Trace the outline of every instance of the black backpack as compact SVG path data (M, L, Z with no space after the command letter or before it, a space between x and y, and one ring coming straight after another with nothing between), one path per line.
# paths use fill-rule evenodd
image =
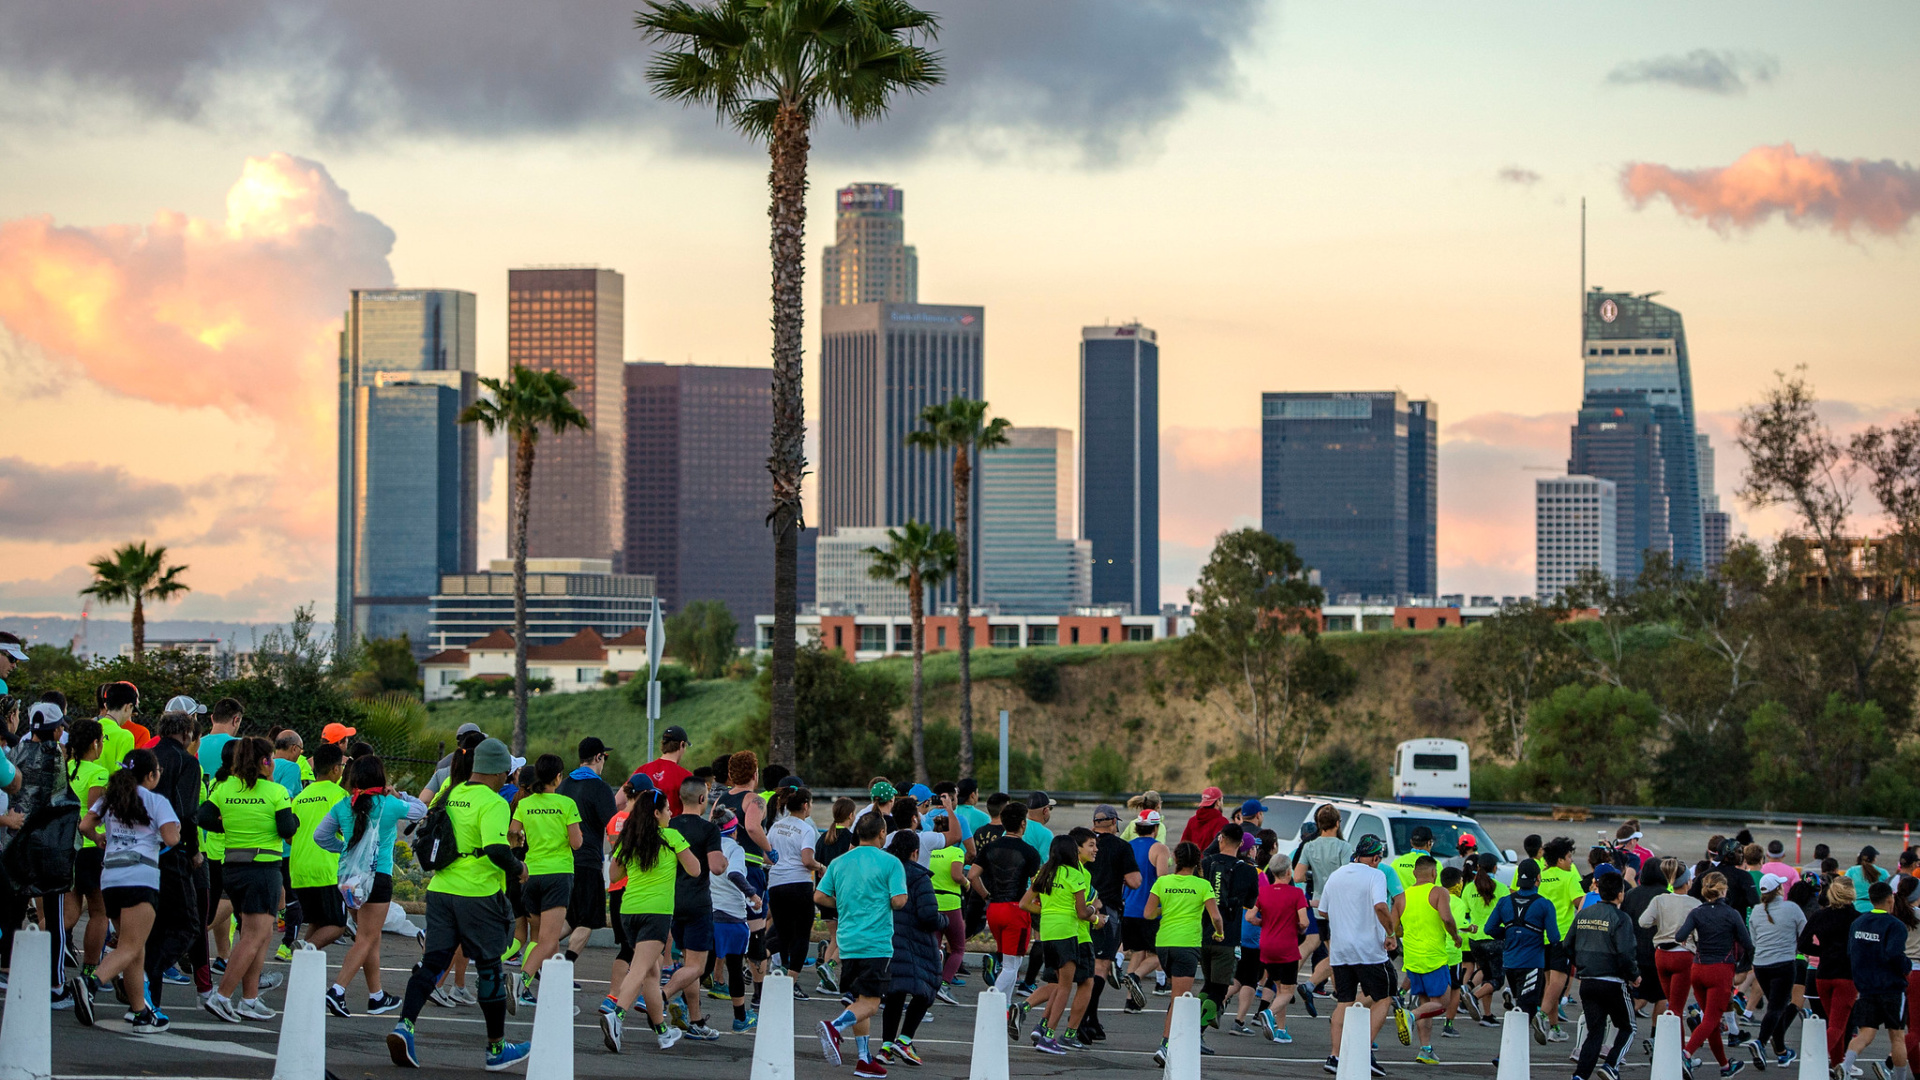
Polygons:
M414 849L415 856L422 868L431 871L443 870L453 865L460 856L454 825L447 808L447 799L444 795L431 806L415 830Z

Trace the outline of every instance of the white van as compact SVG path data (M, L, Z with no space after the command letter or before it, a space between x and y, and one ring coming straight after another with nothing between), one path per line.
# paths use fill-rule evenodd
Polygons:
M1510 885L1517 867L1517 855L1512 849L1501 849L1483 827L1471 817L1441 809L1393 802L1375 802L1337 797L1324 798L1293 794L1277 794L1263 798L1266 809L1262 827L1274 830L1280 838L1280 851L1291 852L1297 847L1301 826L1320 805L1333 805L1340 813L1342 838L1353 842L1367 833L1381 838L1387 846L1387 861L1412 850L1411 833L1416 826L1427 825L1434 837L1433 855L1443 862L1459 855L1458 837L1470 833L1474 837L1476 853L1492 853L1501 861L1495 879Z
M1402 742L1395 751L1391 773L1392 791L1396 800L1408 804L1463 809L1470 804L1469 745L1457 739L1425 738Z

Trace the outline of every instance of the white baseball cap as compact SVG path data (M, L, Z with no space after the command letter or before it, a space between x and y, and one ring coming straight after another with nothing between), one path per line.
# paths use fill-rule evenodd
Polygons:
M196 714L204 714L208 712L208 707L189 696L179 695L169 699L163 711Z
M13 642L0 642L0 651L18 661L24 662L30 658L22 646Z
M1785 883L1785 878L1769 873L1761 875L1759 883L1759 890L1763 895L1781 888Z

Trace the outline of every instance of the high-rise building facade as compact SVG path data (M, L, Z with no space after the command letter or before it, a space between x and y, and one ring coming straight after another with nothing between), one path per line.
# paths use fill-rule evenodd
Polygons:
M904 193L893 185L881 183L855 183L836 192L836 242L823 250L822 297L826 306L872 303L917 303L917 251L904 242Z
M847 527L889 526L917 519L938 528L953 528L952 454L908 447L906 435L921 428L921 410L957 398L983 398L984 309L976 306L868 303L825 307L822 320L819 514L823 539ZM980 515L972 514L973 550L978 551ZM975 470L971 502L978 506L979 472Z
M1567 473L1610 480L1616 488L1615 577L1624 584L1639 576L1647 551L1671 553L1674 549L1670 525L1671 517L1665 451L1671 440L1665 437L1661 416L1672 419L1671 408L1663 414L1635 391L1590 391L1572 430L1572 453Z
M1597 569L1612 577L1617 566L1615 512L1616 485L1609 480L1586 476L1571 476L1536 479L1536 598L1543 603L1551 603L1576 581L1582 570Z
M1317 571L1330 602L1347 603L1376 599L1395 602L1414 596L1434 596L1436 571L1431 564L1414 567L1416 557L1425 563L1437 549L1434 457L1438 407L1431 401L1410 401L1398 391L1376 392L1268 392L1262 396L1262 529L1292 544L1307 566ZM1416 468L1422 476L1417 485L1411 477ZM1429 590L1415 593L1416 582Z
M768 440L772 418L770 371L766 368L683 365L637 362L626 364L625 571L653 576L664 607L675 612L694 600L722 600L742 627L741 644L749 643L752 616L773 610L773 542L765 519L769 507Z
M1008 430L1008 445L985 452L980 458L980 600L1008 614L1060 614L1091 601L1091 541L1075 538L1075 458L1073 432L1063 428L1017 427Z
M1160 611L1158 448L1158 348L1156 331L1136 323L1083 327L1080 348L1080 535L1090 541L1092 558L1091 603L1103 605L1128 605L1133 614L1152 614Z
M555 647L588 627L609 640L647 624L655 584L649 576L614 573L610 559L529 558L527 569L528 645ZM513 568L511 559L499 559L483 571L441 575L431 600L431 650L460 649L494 632L513 628Z
M590 430L540 434L534 469L527 544L529 557L620 559L624 553L626 444L623 345L624 321L624 278L613 270L586 267L513 269L509 271L508 328L508 364L564 374L577 386L569 398L591 422Z
M1680 312L1650 300L1655 294L1612 293L1595 288L1585 297L1583 405L1593 405L1597 394L1618 406L1620 393L1642 396L1661 429L1662 487L1667 498L1666 527L1673 559L1697 572L1706 565L1702 515L1706 509L1697 453L1695 414L1687 341ZM1647 502L1644 497L1621 488L1618 496L1622 505ZM1621 549L1619 556L1624 564L1630 553ZM1640 550L1631 553L1637 564ZM1616 485L1629 482L1616 477Z
M339 443L336 633L343 642L408 635L418 655L425 655L429 642L429 600L442 574L470 571L477 556L478 438L472 427L458 424L459 413L477 398L475 296L468 292L427 289L352 290L340 340Z
M871 576L872 557L867 550L871 548L887 548L887 527L839 527L832 535L819 537L816 543L816 605L833 613L902 616L911 614L908 590ZM930 592L927 610L932 611L934 606Z
M1696 439L1696 455L1701 488L1702 526L1704 557L1703 565L1708 572L1717 571L1724 559L1730 536L1731 523L1729 514L1721 509L1716 487L1715 453L1707 434L1697 434Z

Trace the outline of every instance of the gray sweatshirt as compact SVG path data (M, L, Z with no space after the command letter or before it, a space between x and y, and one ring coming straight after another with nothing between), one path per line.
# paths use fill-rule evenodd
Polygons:
M1753 964L1757 967L1793 961L1797 954L1797 939L1806 922L1805 912L1798 906L1780 898L1769 904L1755 907L1749 914L1748 923L1754 946Z

